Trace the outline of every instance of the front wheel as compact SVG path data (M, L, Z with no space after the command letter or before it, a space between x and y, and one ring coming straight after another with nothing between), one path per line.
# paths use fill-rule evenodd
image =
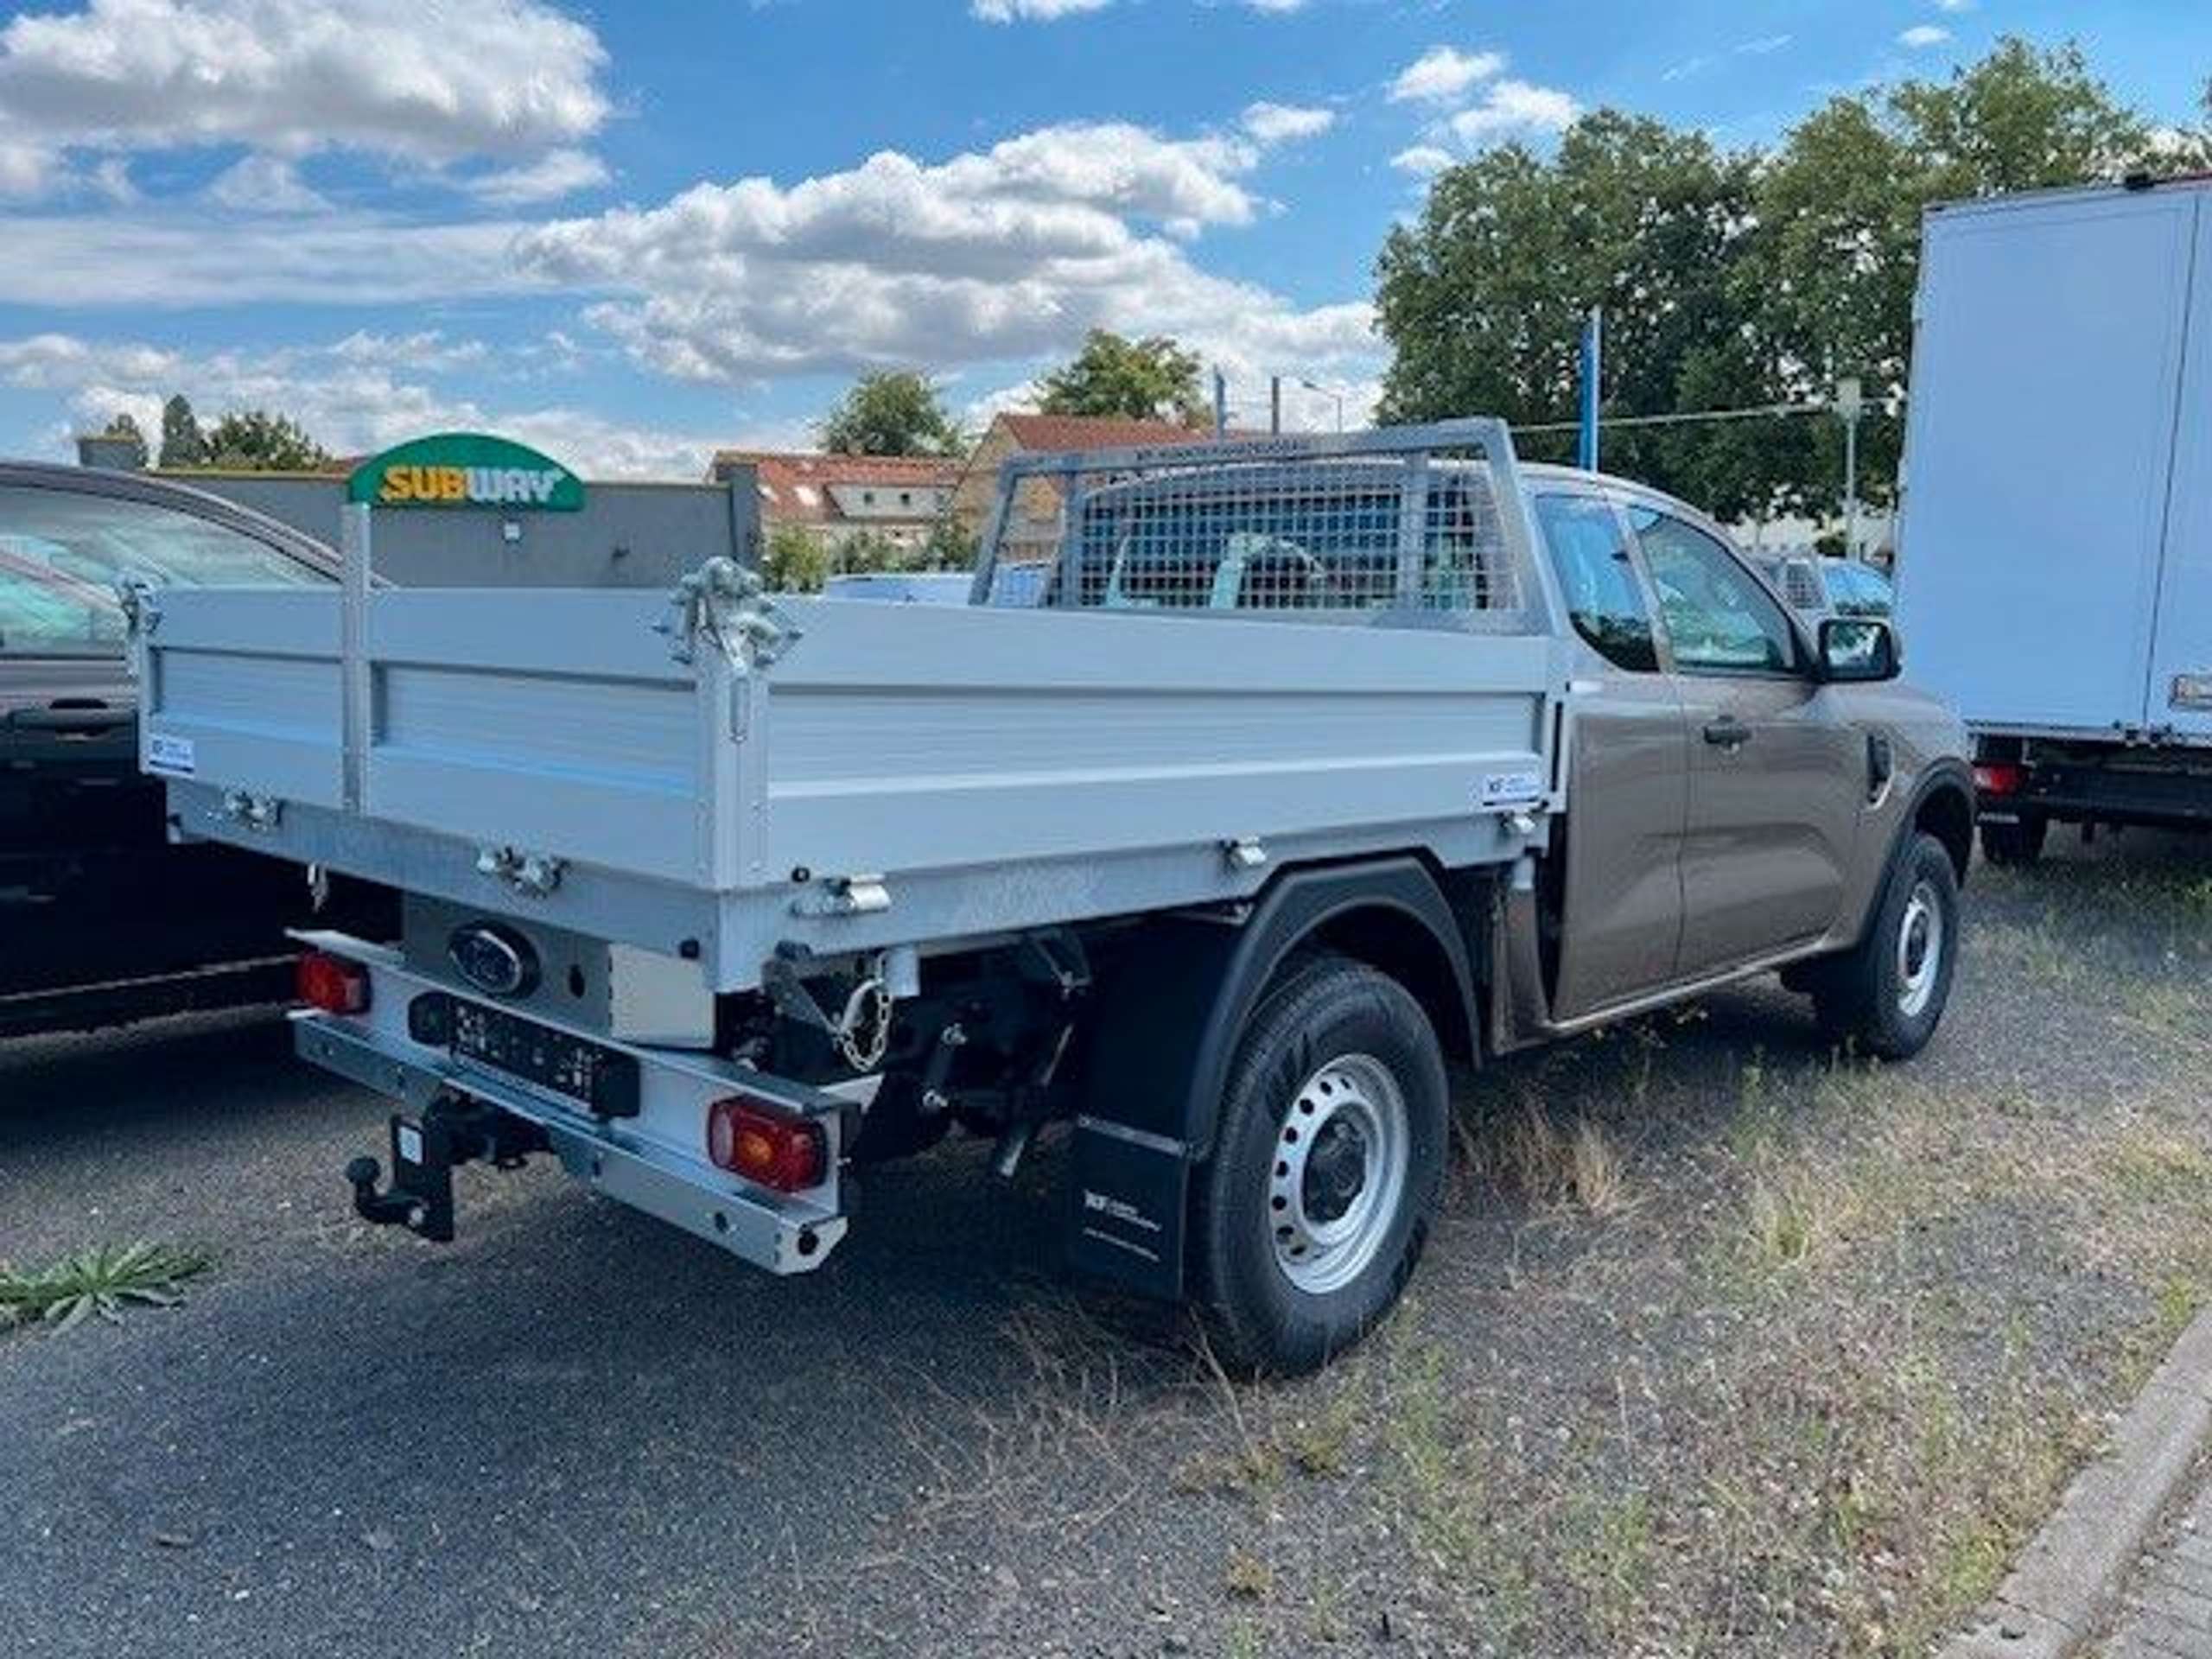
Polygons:
M1890 870L1878 907L1860 944L1823 965L1814 992L1817 1015L1831 1039L1851 1041L1875 1058L1894 1060L1910 1058L1925 1046L1941 1021L1953 980L1961 929L1957 876L1948 851L1936 837L1923 833L1908 840Z
M1241 1372L1306 1373L1354 1344L1392 1306L1419 1256L1440 1197L1449 1100L1437 1035L1420 1005L1398 982L1369 966L1331 955L1306 963L1264 998L1244 1027L1224 1096L1212 1156L1194 1181L1192 1249L1198 1309L1224 1363Z

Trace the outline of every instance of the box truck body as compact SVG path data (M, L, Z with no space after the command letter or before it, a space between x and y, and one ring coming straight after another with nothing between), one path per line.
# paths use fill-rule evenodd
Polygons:
M1988 848L1996 856L2033 855L2050 822L2212 823L2212 179L2035 194L1932 209L1926 223L1906 446L1897 573L1899 615L1910 672L1956 704L1976 740Z

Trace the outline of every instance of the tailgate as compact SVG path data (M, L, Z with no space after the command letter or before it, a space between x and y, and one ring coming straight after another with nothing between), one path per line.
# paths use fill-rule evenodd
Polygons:
M335 590L176 590L160 594L158 623L141 641L144 708L141 760L149 772L286 804L327 808L467 839L486 848L513 847L651 877L710 887L726 886L729 863L709 803L735 705L725 696L703 730L704 685L718 677L676 661L655 625L668 613L664 595L611 589L391 590L368 595L359 660L349 669L341 648L341 598ZM348 678L355 687L357 763L348 766Z

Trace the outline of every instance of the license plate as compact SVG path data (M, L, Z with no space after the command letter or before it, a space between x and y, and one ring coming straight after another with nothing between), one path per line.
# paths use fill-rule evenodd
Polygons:
M410 1031L416 1041L445 1047L457 1058L478 1063L580 1103L602 1116L635 1116L639 1109L639 1075L636 1058L501 1010L486 1007L439 992L417 997L410 1007Z

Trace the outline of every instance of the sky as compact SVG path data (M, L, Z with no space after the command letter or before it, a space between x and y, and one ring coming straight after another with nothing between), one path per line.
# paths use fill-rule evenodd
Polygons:
M1580 111L1609 105L1704 128L1726 144L1769 143L1828 96L1872 79L1944 75L2006 33L2081 43L2115 92L2164 123L2190 121L2212 60L2209 0L782 0L581 6L536 0L48 0L0 14L0 454L65 456L70 435L127 410L151 433L163 395L181 389L204 415L254 404L291 414L336 453L361 453L433 429L489 428L532 442L591 476L692 477L721 446L809 447L817 419L857 372L922 368L971 426L1012 405L1092 327L1177 336L1224 371L1236 413L1263 419L1269 376L1284 376L1287 423L1321 428L1368 413L1387 356L1371 329L1373 258L1436 169L1499 142L1548 144Z

